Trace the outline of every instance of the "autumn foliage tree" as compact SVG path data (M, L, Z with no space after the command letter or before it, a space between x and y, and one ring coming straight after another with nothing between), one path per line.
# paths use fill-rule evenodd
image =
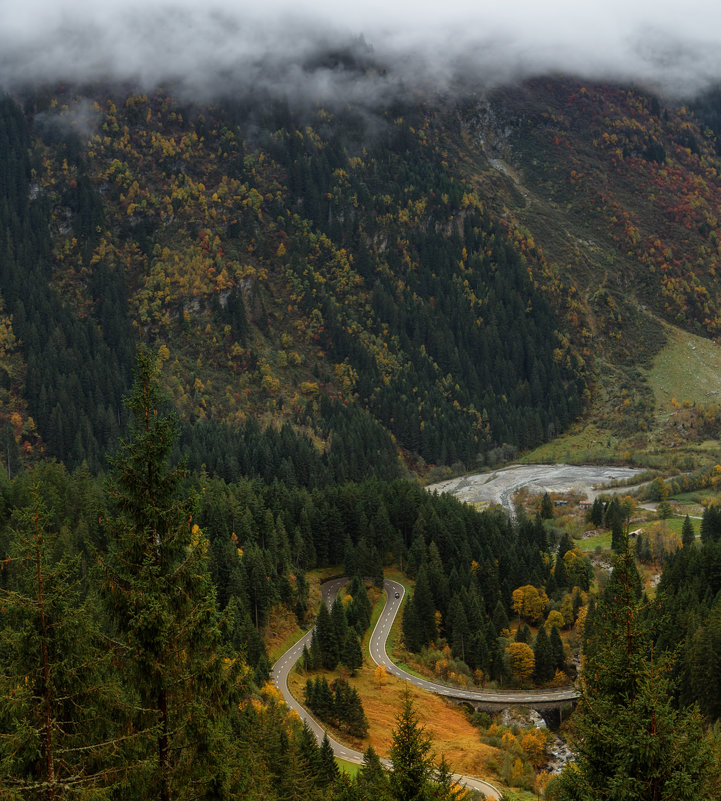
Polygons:
M514 590L512 596L512 607L518 616L532 623L538 623L542 618L548 603L548 598L544 589L538 589L531 585L525 585Z
M535 665L535 658L533 649L527 643L513 642L508 645L505 653L509 670L514 679L520 683L524 683L529 681L533 677Z

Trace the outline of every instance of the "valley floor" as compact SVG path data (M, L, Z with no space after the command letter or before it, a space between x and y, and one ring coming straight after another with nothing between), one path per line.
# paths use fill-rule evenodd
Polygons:
M472 504L501 504L511 512L511 500L515 492L523 488L529 489L533 494L554 493L573 493L593 499L600 489L612 482L624 481L642 473L641 469L615 466L593 466L558 464L542 465L515 465L499 470L459 477L428 486L429 492L450 493L460 500Z

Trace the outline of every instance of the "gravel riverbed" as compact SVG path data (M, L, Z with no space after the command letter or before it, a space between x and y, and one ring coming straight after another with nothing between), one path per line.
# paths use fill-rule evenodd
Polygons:
M605 492L622 491L627 488L607 488L609 483L630 480L643 471L636 468L609 466L594 466L555 464L542 465L515 465L498 470L459 477L427 486L428 491L442 493L447 492L467 503L486 502L492 504L500 504L512 512L512 496L524 486L534 493L555 492L562 493L573 492L592 500L598 493Z

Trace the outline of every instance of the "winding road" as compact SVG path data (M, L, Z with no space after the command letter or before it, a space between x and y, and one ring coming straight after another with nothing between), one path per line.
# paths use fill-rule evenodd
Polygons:
M386 642L396 615L400 607L405 590L402 584L386 579L384 585L387 601L373 630L369 644L371 656L376 663L385 666L386 670L425 689L441 694L450 695L450 688L420 679L398 668L388 657L386 651ZM282 694L285 701L311 729L320 743L326 732L310 714L291 694L288 685L288 679L290 672L300 658L306 645L309 647L312 634L312 628L294 645L285 652L272 667L271 679ZM453 774L454 781L467 787L484 793L487 798L501 799L501 792L490 783L480 779L459 774ZM335 756L356 764L362 764L363 754L348 747L334 739L328 734ZM348 578L340 578L326 583L321 587L323 600L329 607L342 586L348 582ZM454 697L460 697L464 691L453 691ZM516 695L514 703L524 703ZM385 766L390 767L388 760L382 760Z
M531 705L536 702L554 702L575 701L578 697L577 691L571 687L560 688L556 690L536 691L530 693L518 692L503 693L499 692L465 690L461 688L448 686L423 679L405 671L392 662L386 651L387 638L396 615L403 599L404 587L399 583L386 578L384 585L388 600L372 633L369 645L370 655L376 664L383 665L389 673L406 680L418 687L436 694L463 700L513 705ZM395 593L399 593L399 598L395 598Z
M301 657L305 646L309 647L312 634L312 628L294 645L285 652L274 664L271 671L271 680L281 692L287 705L296 712L315 734L317 741L321 742L326 731L317 722L312 716L291 694L288 685L288 679L290 672ZM347 747L327 734L335 756L356 764L361 764L363 760L363 754ZM323 584L321 588L323 601L330 606L342 586L348 582L348 578L341 578Z

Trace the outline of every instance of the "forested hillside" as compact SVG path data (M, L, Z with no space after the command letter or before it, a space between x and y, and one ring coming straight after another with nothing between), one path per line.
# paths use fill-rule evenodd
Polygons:
M351 789L324 760L312 734L279 704L277 691L267 684L269 665L264 639L271 612L292 614L302 626L314 619L306 570L340 564L349 575L371 577L382 583L383 568L395 562L429 575L438 600L430 599L430 622L416 613L418 626L438 625L434 605L472 597L474 664L494 675L504 673L496 633L510 611L511 587L545 577L544 558L533 526L517 527L499 512L481 514L451 498L432 495L410 481L331 484L312 490L247 478L232 482L188 472L170 459L180 426L160 388L158 361L141 350L128 403L129 435L112 457L107 481L49 462L0 482L0 724L0 785L6 797L55 799L90 793L99 798L184 798L343 799ZM378 789L355 781L352 798L375 799ZM347 627L357 610L340 602L333 613ZM343 649L335 656L355 668L359 649ZM360 599L364 584L356 577L352 590ZM485 609L499 610L492 621Z
M464 108L462 144L456 152L463 174L472 175L480 193L494 197L493 209L520 222L532 235L546 262L533 272L537 280L595 367L590 420L626 442L626 453L640 452L652 442L649 433L654 424L654 401L644 373L664 345L671 325L715 339L718 333L719 280L719 201L721 191L718 128L718 93L709 92L686 106L628 86L590 84L569 80L537 79L520 86L499 90ZM683 397L683 385L673 387Z
M332 463L350 463L346 477L358 477L383 462L392 473L397 454L411 466L491 463L557 435L586 409L606 416L618 432L643 433L654 411L637 366L647 365L666 339L661 320L710 336L717 335L719 165L713 93L687 109L633 89L556 80L537 80L451 105L411 102L369 115L319 109L293 112L281 103L220 102L204 106L178 101L165 92L143 95L109 89L57 87L2 102L0 166L2 200L3 406L5 456L14 470L21 452L37 448L71 464L101 468L103 451L122 425L121 394L128 388L131 353L142 339L165 359L165 382L180 410L192 458L229 478L239 474L222 440L256 435L242 432L248 422L283 424L321 449Z
M319 443L331 440L350 463L349 478L398 451L412 464L478 463L506 443L524 449L559 431L581 412L588 371L531 276L523 245L511 225L487 211L484 199L451 170L446 160L444 122L435 111L409 106L369 123L319 110L301 119L279 106L265 114L226 103L207 108L182 106L165 95L94 95L91 100L67 91L25 98L25 114L13 100L4 101L5 248L11 255L4 293L15 345L27 368L21 401L34 421L46 452L72 464L99 466L99 453L120 424L119 394L127 384L128 358L137 339L148 341L166 360L166 382L187 422L194 459L216 465L233 459L210 444L251 420L287 422ZM40 273L33 283L43 299L20 299L12 284L29 264ZM33 233L15 225L34 217ZM206 427L203 436L191 430L200 422ZM58 410L75 407L63 418Z

